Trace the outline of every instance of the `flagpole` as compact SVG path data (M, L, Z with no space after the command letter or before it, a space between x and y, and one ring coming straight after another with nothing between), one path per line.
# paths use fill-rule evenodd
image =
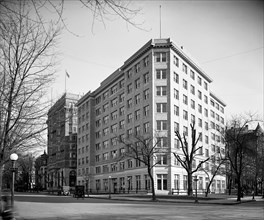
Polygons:
M65 95L66 93L66 71L65 73Z

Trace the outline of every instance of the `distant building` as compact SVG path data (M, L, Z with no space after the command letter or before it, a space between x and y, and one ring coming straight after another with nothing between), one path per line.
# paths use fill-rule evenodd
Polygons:
M150 134L154 137L157 132L164 137L160 147L168 147L171 152L176 151L180 153L179 140L176 139L174 131L179 130L181 134L185 133L190 141L190 123L195 121L197 131L202 133L198 146L203 146L202 155L194 159L196 163L215 154L218 149L224 152L224 145L220 133L225 128L225 118L224 111L226 104L211 91L212 79L180 48L168 39L155 39L149 41L133 55L125 61L123 65L101 83L100 87L93 92L89 92L80 99L77 104L78 110L78 117L77 184L85 185L91 191L108 192L110 186L112 192L119 192L124 189L132 191L150 190L150 182L146 168L135 161L127 158L121 161L116 160L122 154L123 146L117 142L116 137L129 137L134 134ZM187 192L187 174L174 157L170 156L162 160L153 170L156 193L171 193L172 189L177 189L182 192ZM211 188L211 192L224 192L226 187L225 176L216 176ZM194 174L199 178L198 186L201 193L204 189L209 180L201 170ZM205 166L210 167L209 161Z
M259 193L263 193L264 183L264 132L259 123L255 129L249 129L247 125L241 128L239 127L228 130L231 134L230 136L234 138L234 141L239 141L241 144L241 154L243 162L242 170L243 170L241 179L241 183L244 193L249 193L251 194L254 189L256 195L259 191ZM237 190L237 179L235 174L230 165L227 168L227 181L228 185L227 188L231 190L233 189ZM232 156L232 142L230 142L230 153ZM239 167L239 163L237 166ZM235 159L232 160L235 161Z
M35 163L35 187L39 190L46 190L48 187L47 176L47 172L48 154L47 156L46 151L44 151L44 153L38 157L36 158Z
M48 190L57 190L62 188L67 189L75 186L76 182L76 170L77 166L76 162L77 156L76 149L77 151L77 113L75 105L79 98L79 96L74 94L66 93L49 109L47 122L48 128L48 157L47 172L48 176L47 180L48 184Z

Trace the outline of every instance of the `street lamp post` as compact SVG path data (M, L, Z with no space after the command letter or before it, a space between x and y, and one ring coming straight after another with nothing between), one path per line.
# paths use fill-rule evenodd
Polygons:
M109 181L109 199L111 199L111 176L108 177Z
M11 204L13 208L14 206L14 190L15 174L15 163L18 158L18 155L15 153L14 153L10 155L10 159L12 162L12 169L11 167L12 175L12 181L11 196Z
M195 203L198 203L197 190L197 185L198 179L196 176L194 179L196 188L194 189L196 190L195 193Z

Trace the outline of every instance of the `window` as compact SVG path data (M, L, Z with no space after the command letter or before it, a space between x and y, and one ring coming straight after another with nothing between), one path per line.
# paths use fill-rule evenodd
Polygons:
M124 79L122 80L120 80L119 85L120 88L123 88L124 86Z
M212 129L215 129L215 123L211 121L211 123L210 124Z
M149 64L149 57L145 57L143 60L144 67L147 67Z
M112 87L111 86L110 92L111 90L111 95L117 92L117 88L118 90L117 84L115 85Z
M174 90L174 98L178 100L179 98L179 91L175 89Z
M182 71L187 74L187 65L183 63L182 66Z
M135 80L135 89L138 89L140 86L140 78L139 78Z
M208 98L205 94L204 96L204 101L207 105L208 103Z
M95 160L96 162L100 162L100 155L96 155L95 158Z
M125 123L125 121L123 120L119 122L119 127L120 129L124 129Z
M109 134L109 128L105 128L104 130L103 128L103 136L105 136Z
M188 112L184 110L183 111L183 119L188 120Z
M208 86L207 82L204 82L204 86L205 90L208 90Z
M208 126L208 122L205 122L205 129L208 130L209 129Z
M174 106L174 115L179 116L179 107L175 105Z
M128 99L130 100L127 100L127 107L128 109L132 107L132 99Z
M202 107L199 103L198 105L198 112L201 113L202 113Z
M146 116L146 118L149 114L149 105L148 105L143 108L144 116Z
M175 122L174 123L174 132L177 131L179 132L179 123Z
M183 127L183 134L186 136L188 136L188 127L184 126Z
M183 89L184 87L187 91L188 87L188 84L186 80L184 78L183 80Z
M187 180L187 175L184 175L183 178L183 189L186 190L187 190L188 185Z
M133 133L132 129L128 129L127 132L127 137L129 138Z
M194 81L195 79L195 74L193 70L190 70L190 76Z
M175 71L174 73L174 77L173 78L174 82L179 83L179 76Z
M103 112L106 112L109 108L109 103L107 101L107 103L103 105Z
M208 111L205 107L204 109L204 114L207 118L208 116Z
M187 105L188 104L188 100L186 95L183 95L183 103Z
M132 69L129 69L127 73L127 77L128 79L131 78L132 74Z
M180 142L176 137L174 140L174 148L176 149L180 149Z
M143 77L144 83L145 84L149 82L149 73L146 73L146 75L145 73Z
M156 104L157 108L157 112L160 113L166 113L167 111L167 103L158 103Z
M108 160L109 158L109 153L107 152L108 153L104 153L103 156L103 160Z
M167 165L167 155L157 155L157 164L162 165Z
M115 99L111 100L111 107L113 107L117 105L118 101L118 99L117 98L113 98Z
M135 104L139 104L140 102L140 94L137 94L135 97Z
M194 96L195 94L195 88L192 84L191 86L191 92Z
M140 70L140 63L137 63L135 66L135 71L137 74Z
M157 86L156 88L156 92L157 96L166 96L166 86Z
M157 69L156 72L156 79L166 79L167 78L166 73L166 69Z
M198 118L198 126L201 127L202 127L202 119Z
M157 129L158 131L167 130L167 121L165 120L158 120L156 121L157 123Z
M178 174L174 174L174 189L175 189L179 190L180 188L180 175Z
M164 52L159 52L155 53L156 62L166 62L166 53Z
M160 190L166 190L168 189L167 182L167 174L157 174L157 189Z
M101 114L101 108L99 108L95 110L96 117L97 116Z
M149 89L145 90L144 90L143 94L144 100L145 100L149 99L150 93L149 94Z
M167 137L158 137L157 140L157 147L162 148L167 148L168 147L167 142Z
M132 91L132 84L130 83L131 84L127 85L127 92L129 95Z
M202 95L201 91L198 90L198 98L201 99L202 99Z
M109 122L109 116L108 115L103 118L103 123L106 124Z
M96 120L96 127L99 127L101 124L101 119L97 119L99 120Z
M211 117L214 118L215 118L215 112L211 110L210 113L211 113Z
M123 105L119 110L119 115L122 116L125 114L125 109Z
M111 113L111 119L113 120L117 119L118 115L117 111L115 111Z
M108 91L107 91L103 93L103 99L104 101L107 97L108 99L109 93Z
M191 118L191 123L194 124L195 124L195 117L192 113Z
M194 109L195 109L195 101L193 100L191 100L191 108Z
M132 121L132 114L128 114L127 117L127 123L133 122Z
M111 133L116 133L117 131L118 126L119 125L115 124L111 126Z
M201 77L198 76L198 77L197 81L198 79L198 84L201 85L202 84L202 80Z
M127 166L128 168L132 168L133 167L133 163L132 159L128 159L127 162Z
M141 190L141 176L140 175L136 175L136 190ZM139 165L140 167L140 162L138 165L138 166L136 164L137 168ZM136 160L136 162L139 162L141 161Z
M123 93L119 95L119 101L120 103L124 102L125 96L125 94Z
M139 120L140 118L140 110L136 110L135 113L135 120Z
M205 143L208 144L209 143L209 139L207 135L205 135Z
M148 133L150 130L150 123L148 122L143 124L144 133Z
M210 102L213 107L214 107L215 103L211 98Z
M179 66L179 60L174 54L173 59L173 64L177 66L178 68Z

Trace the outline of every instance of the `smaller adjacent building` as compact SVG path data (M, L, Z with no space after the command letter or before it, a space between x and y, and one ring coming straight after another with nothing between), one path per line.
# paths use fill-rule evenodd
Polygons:
M255 192L255 194L263 192L264 184L264 131L259 124L253 129L249 129L248 125L242 127L232 128L227 132L230 132L233 140L239 142L240 146L237 146L237 143L230 142L230 147L226 150L235 151L230 154L232 158L231 159L237 163L237 167L239 168L241 159L242 161L241 167L242 171L241 180L241 185L244 193L250 193ZM238 181L234 172L231 166L228 166L227 179L228 184L227 188L231 191L233 189L237 189L237 185ZM236 155L237 150L241 154Z
M79 95L69 93L65 93L49 110L47 123L48 127L48 145L47 182L47 189L51 191L65 189L63 190L68 190L72 188L76 185L77 151L77 113L75 103L79 100Z
M45 150L44 153L38 157L36 158L35 163L35 186L37 190L46 190L48 186L47 177L47 170L48 156Z

